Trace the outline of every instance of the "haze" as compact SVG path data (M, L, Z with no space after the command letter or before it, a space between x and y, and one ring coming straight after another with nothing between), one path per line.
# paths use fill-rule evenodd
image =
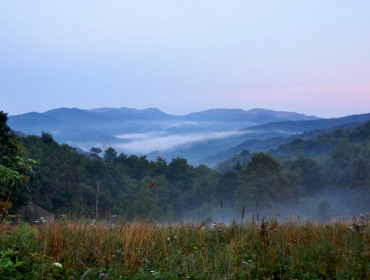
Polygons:
M292 111L323 117L341 116L369 111L370 97L370 1L364 1L160 1L15 1L3 1L0 5L0 97L2 109L12 115L33 111L41 112L58 107L96 108L125 106L137 108L157 107L168 113L181 114L211 108L264 108Z

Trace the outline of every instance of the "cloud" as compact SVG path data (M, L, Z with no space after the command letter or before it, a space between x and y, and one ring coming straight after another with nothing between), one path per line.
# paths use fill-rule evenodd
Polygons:
M222 132L200 133L195 133L183 135L178 134L168 135L159 135L155 136L152 132L140 134L135 135L136 139L134 141L127 143L115 144L113 148L132 154L145 154L156 151L163 151L172 149L179 146L197 141L203 141L237 136L247 133L243 131L232 131L230 132ZM127 134L124 139L129 139Z

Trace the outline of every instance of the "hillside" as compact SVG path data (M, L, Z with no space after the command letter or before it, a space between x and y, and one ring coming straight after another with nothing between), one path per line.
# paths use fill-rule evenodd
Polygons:
M280 130L288 132L307 132L319 129L324 129L336 126L338 126L350 123L366 122L366 121L370 120L370 113L364 114L352 115L339 118L322 119L310 120L288 121L272 123L269 123L243 129L241 130L247 130L260 131L265 130L274 131L278 131Z
M256 140L255 143L247 142L252 149L241 149L245 146L242 145L238 146L239 152L226 160L220 162L217 166L217 168L223 171L233 169L238 162L242 164L248 163L251 157L251 153L256 152L265 151L277 158L282 159L289 159L302 156L305 157L322 157L327 155L332 150L340 145L346 146L346 143L360 143L365 146L370 144L370 121L365 123L353 123L336 127L326 130L320 130L293 136L289 138L274 138L263 141ZM233 152L231 150L229 153L221 154L217 158L225 157ZM259 150L258 147L268 147L270 145L274 148Z
M66 143L86 151L95 146L105 149L112 146L119 152L123 152L127 154L147 154L149 159L155 160L159 156L169 161L177 157L184 157L192 164L196 165L203 163L212 166L233 156L244 150L248 150L252 152L265 151L276 148L280 145L296 139L310 139L322 132L336 127L338 128L370 120L370 114L355 115L339 118L321 119L292 112L284 112L261 109L244 110L240 109L213 109L181 116L167 114L155 108L150 108L142 110L123 107L121 108L102 108L85 110L74 108L61 108L41 113L31 113L9 117L9 123L12 129L27 134L40 135L42 131L52 134L55 140L61 143ZM276 121L271 123L263 123L269 121ZM245 129L246 125L251 127Z
M173 220L188 218L194 220L204 219L213 213L219 217L219 202L231 216L236 214L245 205L249 205L248 212L254 211L251 207L257 200L261 201L259 209L267 214L273 209L279 209L284 216L293 211L307 217L316 217L320 200L316 199L337 193L332 206L338 216L354 211L362 211L367 209L369 197L370 173L370 122L350 130L337 130L323 133L309 140L300 140L299 146L295 140L267 153L250 153L246 151L226 162L221 172L203 165L193 166L184 158L175 158L169 161L159 157L154 161L148 160L146 156L128 155L109 148L104 151L97 148L91 149L89 153L84 153L68 145L58 144L50 134L43 133L41 137L31 136L16 137L5 123L8 117L2 113L0 129L4 140L0 150L3 155L0 160L4 180L13 179L7 175L14 165L9 163L9 155L16 153L21 154L32 166L33 172L28 169L22 171L27 177L27 181L19 181L18 193L11 192L10 196L14 202L14 211L30 199L37 205L52 213L69 213L77 217L106 217L116 215L128 220L140 219ZM349 194L352 200L345 207L335 208L335 205L343 205L343 199L348 199ZM12 149L12 146L25 148L21 149ZM99 205L95 204L98 195ZM20 160L24 160L19 156L14 158Z
M157 151L173 150L184 145L188 146L193 142L198 140L221 139L219 150L224 150L237 144L244 139L233 143L233 138L226 140L228 132L236 131L243 127L274 121L317 118L296 113L257 109L247 111L240 109L213 109L180 116L165 113L156 108L148 108L142 110L122 107L120 108L100 108L87 110L75 108L60 108L41 113L33 112L9 117L9 124L12 129L28 135L39 135L43 132L47 132L53 135L54 139L60 143L66 143L88 151L91 146L97 146L105 149L111 146L121 152L132 154L145 154ZM174 156L181 156L181 152ZM231 145L227 144L230 139Z
M346 130L351 130L363 124L365 119L365 121L370 120L370 114L364 114L331 119L319 120L296 121L272 123L251 127L247 129L240 130L240 135L223 139L215 139L203 141L195 141L190 145L178 147L172 150L152 153L148 155L152 160L159 156L169 160L178 156L185 157L193 164L198 164L202 163L207 165L213 167L218 163L224 161L245 150L252 152L257 152L266 151L277 148L280 145L296 139L311 139L322 133L339 129Z
M291 136L287 137L274 137L266 139L255 139L247 140L229 149L213 155L201 161L210 166L214 166L216 163L224 161L240 153L245 150L247 150L250 152L258 152L267 151L278 148L281 145L298 139L307 140L315 137L321 134L338 130L351 131L365 123L350 123L325 129L320 129L312 131L299 134L295 134Z
M297 139L285 144L280 145L279 148L272 151L270 153L275 156L279 156L280 158L289 157L293 156L300 155L308 157L313 157L326 155L327 153L340 144L346 142L352 143L356 143L360 142L370 144L370 122L366 122L364 125L358 126L352 130L337 130L321 134L311 139L303 140L305 139Z

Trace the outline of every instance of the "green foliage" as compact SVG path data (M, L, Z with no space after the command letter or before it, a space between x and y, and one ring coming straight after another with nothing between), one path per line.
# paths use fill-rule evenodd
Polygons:
M238 186L240 177L240 173L237 171L232 170L224 173L219 180L218 183L216 187L215 193L217 201L221 201L221 200L225 203L230 203L231 205L234 204L235 200L235 196L236 190Z
M290 165L290 170L297 174L299 183L302 186L304 194L309 195L313 195L321 191L325 186L326 182L326 178L317 162L310 158L299 157L298 159L293 161Z
M240 217L241 206L246 205L246 216L255 211L254 206L257 199L260 211L269 211L273 209L289 212L296 206L300 211L299 215L307 217L309 212L316 217L317 211L317 202L311 205L304 202L332 196L338 196L336 203L347 205L349 209L343 209L340 213L368 211L370 193L369 188L370 144L367 135L369 124L350 131L336 131L318 136L315 141L322 142L322 146L329 144L330 149L326 154L319 157L306 157L304 152L298 150L291 156L273 152L269 154L252 154L245 150L238 156L224 163L222 172L211 169L204 165L196 167L189 165L186 159L175 158L169 163L159 157L154 161L149 161L146 156L118 154L113 148L107 148L102 157L100 148L92 148L90 154L79 152L67 145L61 145L55 142L50 134L43 133L41 137L29 136L21 138L27 157L34 158L39 162L30 178L29 184L33 202L53 213L68 213L77 217L95 217L97 212L100 218L117 214L120 218L131 220L138 218L145 220L152 219L163 221L194 217L201 219L211 214L220 217L226 213L234 217ZM7 171L6 181L17 180L17 174ZM221 200L224 209L221 210Z
M352 188L356 189L360 188L370 188L370 165L369 161L367 161L363 158L361 157L356 160L354 164L354 168L352 170Z
M99 154L103 152L102 151L100 148L96 147L92 147L90 150L90 156L95 159L99 158Z
M25 224L22 224L9 231L2 232L2 237L0 241L0 279L65 279L63 276L63 269L57 268L51 258L41 251L38 251L39 248L35 234L38 232Z
M18 210L21 206L26 204L28 199L28 190L26 184L29 178L28 176L32 170L30 163L35 163L31 160L26 160L23 156L23 149L20 143L14 134L10 130L6 123L7 121L7 116L4 112L0 111L0 213L3 219L9 212L13 213Z
M230 170L236 170L240 172L242 168L246 166L246 165L251 159L251 155L248 150L244 150L239 154L234 156L227 160L223 162L219 163L217 168L223 172Z
M112 162L116 160L117 158L117 152L111 147L109 147L109 148L105 150L104 155L104 159L109 162Z
M78 217L93 217L95 213L97 190L97 184L100 183L99 203L98 208L101 216L118 215L127 219L141 218L146 219L172 219L184 215L189 208L214 200L214 191L219 173L212 170L205 166L195 168L191 166L183 159L175 159L168 164L160 157L154 162L149 160L144 156L127 156L123 154L118 155L112 147L106 150L103 157L99 156L100 151L93 148L89 155L81 154L68 145L58 145L49 134L42 137L30 136L21 139L28 155L36 158L40 163L35 169L30 181L32 193L33 202L49 211L56 213L67 212ZM46 137L50 141L43 141Z
M291 184L286 174L282 171L278 162L274 160L271 156L260 153L253 156L245 171L244 169L241 176L241 182L237 191L237 203L239 207L244 204L251 205L257 200L261 202L263 207L272 209L273 207L284 203L288 203L293 201L293 193Z

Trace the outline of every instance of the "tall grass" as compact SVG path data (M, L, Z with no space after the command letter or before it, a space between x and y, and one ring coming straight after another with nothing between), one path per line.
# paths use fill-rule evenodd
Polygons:
M187 224L165 225L145 223L114 224L83 222L57 222L53 224L33 226L27 225L12 226L2 225L0 229L1 234L0 247L1 252L0 267L0 279L225 279L368 279L370 262L369 227L367 220L363 219L353 225L343 222L328 225L320 223L282 223L262 220L259 224L232 224L228 226L221 224ZM57 266L55 262L60 263L62 267Z

